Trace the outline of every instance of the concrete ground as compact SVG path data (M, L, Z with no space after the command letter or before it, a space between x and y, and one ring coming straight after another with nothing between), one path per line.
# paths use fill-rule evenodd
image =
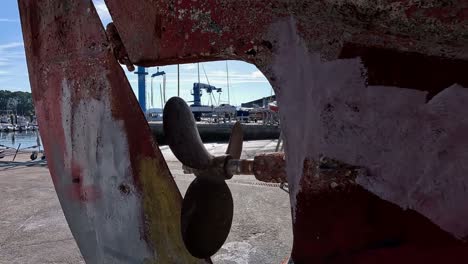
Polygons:
M51 181L47 167L43 166L26 167L28 166L6 167L4 162L11 159L0 159L0 184L1 188L0 197L0 263L36 264L43 263L84 263L78 248L73 238L63 214ZM228 182L233 195L235 207L233 225L229 237L221 250L212 257L214 263L238 264L259 263L280 263L288 257L292 246L292 235L289 196L275 184L263 184L257 181L252 176L236 176ZM162 146L161 149L175 178L177 184L183 195L194 176L182 174L181 165L173 155L167 146ZM257 153L273 151L277 141L264 140L244 143L243 159L252 157ZM205 144L211 153L218 154L225 152L226 144L214 144ZM30 156L24 154L17 157L17 161L26 161Z

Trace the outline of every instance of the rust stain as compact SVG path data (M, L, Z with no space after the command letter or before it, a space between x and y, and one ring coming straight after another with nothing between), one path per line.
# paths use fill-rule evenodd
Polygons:
M372 194L355 183L354 179L361 173L366 173L365 169L343 163L337 160L322 157L318 162L308 158L304 162L304 168L300 191L297 196L297 208L293 230L294 234L294 243L292 257L295 263L378 263L395 263L403 260L407 263L417 263L422 260L426 263L439 263L443 260L452 263L461 263L460 260L468 260L466 252L466 245L441 229L425 217L413 210L405 210Z
M379 46L417 52L423 50L432 55L455 56L466 59L468 55L462 48L468 41L465 32L468 27L466 16L467 5L463 0L453 1L444 6L437 1L429 1L425 3L414 3L414 1L384 1L378 2L349 0L337 1L298 1L287 3L278 0L272 1L171 1L142 1L140 5L135 7L132 1L107 0L114 21L128 49L131 60L140 65L146 66L226 59L239 59L260 65L265 64L272 51L261 44L269 40L268 27L274 22L291 16L297 20L299 29L310 50L329 56L328 59L336 59L343 44L347 42L366 45L373 47ZM404 43L405 39L411 39L414 43L410 48ZM359 36L367 36L367 42ZM147 21L142 25L137 21Z
M256 179L265 182L271 182L278 183L287 182L287 177L285 169L286 167L286 163L284 153L270 153L264 154L256 155L254 159L253 166L253 171Z
M123 248L120 253L127 254L128 248L139 246L138 252L131 258L153 260L165 254L175 262L182 258L199 264L207 261L195 260L184 250L182 241L172 238L178 236L179 218L175 218L180 210L181 197L177 187L158 148L151 135L150 129L126 78L111 49L103 28L91 1L77 1L19 0L30 79L42 137L55 187L67 220L86 261L99 263L102 258L118 258L110 251L106 252L103 247ZM104 131L112 132L109 136L117 139L116 147L107 148L121 159L122 164L129 164L119 167L108 155L102 141ZM106 239L109 227L118 225L117 217L121 221L128 221L111 235L113 240ZM97 242L88 236L89 231L101 234L104 242ZM109 170L100 169L102 157L108 158ZM82 146L89 143L96 153L87 152ZM81 125L89 121L97 124L84 130ZM104 206L110 210L105 218L99 210ZM92 213L96 216L86 230L82 228L85 222L88 226ZM152 206L159 203L164 209L155 212ZM111 178L118 178L113 189L103 184L113 184ZM147 201L146 197L166 199L162 201ZM111 202L123 197L122 206ZM144 160L150 160L151 166L141 166ZM92 161L80 155L88 155L96 157ZM92 203L97 206L82 206L84 203ZM151 224L151 229L144 229L147 223ZM150 178L158 179L156 186ZM137 211L137 215L124 215ZM96 243L95 247L83 246ZM103 120L109 124L102 126ZM117 127L116 131L108 130Z
M106 0L117 30L109 30L113 46L109 46L94 9L91 16L84 16L85 8L92 5L90 1L43 1L21 0L19 4L34 100L39 114L39 124L47 128L43 135L55 186L61 192L60 180L65 182L72 199L86 202L96 200L105 194L94 185L85 185L81 169L73 164L70 179L62 177L69 168L63 168L67 149L65 138L75 134L65 131L77 116L73 115L63 123L61 99L65 96L61 90L62 79L79 80L81 85L74 85L69 98L72 111L76 111L79 102L110 99L112 117L122 124L128 142L132 183L122 183L117 187L120 195L131 196L133 189L141 198L143 236L160 262L169 263L183 259L186 263L203 262L189 256L181 242L179 226L181 196L158 148L151 136L148 125L115 58L125 63L146 66L226 59L237 59L255 63L274 84L278 77L270 67L280 47L271 26L278 21L292 20L308 54L319 54L323 59L330 60L359 57L366 71L363 75L370 85L392 86L427 91L429 100L453 82L468 86L465 74L468 38L468 5L465 0L443 1L386 0L377 2L352 0L326 1L249 1L201 1L143 0L137 5L131 0ZM354 182L358 175L368 172L364 169L322 156L319 161L307 157L302 165L302 176L297 197L292 258L295 263L377 263L395 263L401 260L426 263L451 262L468 262L465 244L444 231L416 211L406 210L379 198ZM286 182L284 156L279 155L269 160L259 156L253 170L263 181ZM345 102L346 107L356 116L363 111L357 103ZM334 106L329 103L319 115L323 119L329 118ZM92 66L105 70L104 76L97 76ZM91 31L83 30L86 22Z

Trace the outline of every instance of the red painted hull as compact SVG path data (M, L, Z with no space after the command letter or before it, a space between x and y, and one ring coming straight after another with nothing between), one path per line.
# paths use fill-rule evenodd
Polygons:
M87 263L141 263L146 262L173 263L207 263L191 256L185 248L180 233L180 219L181 196L161 153L153 139L150 129L122 69L110 49L107 37L91 1L20 0L19 4L31 86L43 143L56 192L71 230L84 258Z
M294 243L290 263L468 263L468 207L468 168L465 164L468 157L468 120L465 113L468 100L467 53L468 2L460 0L447 7L436 1L418 5L410 1L384 1L377 4L371 1L231 1L227 0L189 1L105 0L129 60L134 65L149 66L223 59L238 59L253 63L266 75L276 91L282 124L293 221ZM141 180L142 167L156 169L171 196L155 198L174 202L166 208L178 209L180 197L159 151L155 148L136 102L116 62L102 47L105 38L95 14L90 23L84 7L76 4L61 5L56 1L23 1L20 5L34 99L39 112L40 124L50 127L44 136L46 151L52 154L51 170L65 213L75 235L80 242L80 220L73 228L72 216L89 217L79 215L81 203L92 203L101 200L103 191L94 185L73 184L73 178L82 183L83 169L70 155L69 137L76 143L81 143L75 124L68 124L67 114L77 119L90 113L81 111L80 105L104 97L110 103L102 107L112 113L112 120L121 120L122 139L128 142L132 176L129 187L144 196L152 192L145 185L162 188ZM64 88L63 79L88 83L88 75L107 84L101 87L90 83L91 91L80 90L80 85ZM132 204L142 209L143 214L150 213L141 200ZM176 240L167 250L182 250ZM359 173L349 173L348 166L360 167ZM153 221L163 223L174 216L169 215ZM136 133L130 129L132 125L146 128ZM176 228L161 236L175 236ZM65 198L66 188L71 188L71 198ZM52 2L57 11L45 11ZM152 159L149 164L141 165L141 159ZM337 161L332 163L322 162L326 157ZM134 231L125 228L120 235ZM57 41L46 41L52 35ZM85 24L92 34L83 29ZM88 65L101 67L92 69Z

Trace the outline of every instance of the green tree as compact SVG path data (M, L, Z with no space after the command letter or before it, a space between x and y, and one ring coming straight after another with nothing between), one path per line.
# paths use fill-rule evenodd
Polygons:
M28 92L19 92L21 91L13 92L4 90L0 90L0 110L10 110L20 115L34 115L35 111L34 106L32 100L32 94Z

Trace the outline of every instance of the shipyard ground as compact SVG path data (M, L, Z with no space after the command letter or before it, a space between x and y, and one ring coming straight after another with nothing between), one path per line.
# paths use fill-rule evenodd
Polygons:
M32 167L18 166L14 167L0 167L0 263L36 264L45 263L84 263L80 253L66 222L51 181L47 167L36 166ZM274 184L262 184L250 176L235 176L229 183L235 203L235 211L232 229L227 241L221 250L212 258L214 263L242 264L255 263L282 263L289 255L292 244L292 228L289 203L289 198L286 192ZM184 193L194 176L183 174L180 164L172 154L166 145L161 148L180 190ZM267 140L244 142L243 158L253 157L256 153L273 151L277 141ZM223 153L227 145L226 144L205 144L211 153ZM20 155L16 160L23 161L28 160L28 155ZM0 166L9 160L1 159Z

